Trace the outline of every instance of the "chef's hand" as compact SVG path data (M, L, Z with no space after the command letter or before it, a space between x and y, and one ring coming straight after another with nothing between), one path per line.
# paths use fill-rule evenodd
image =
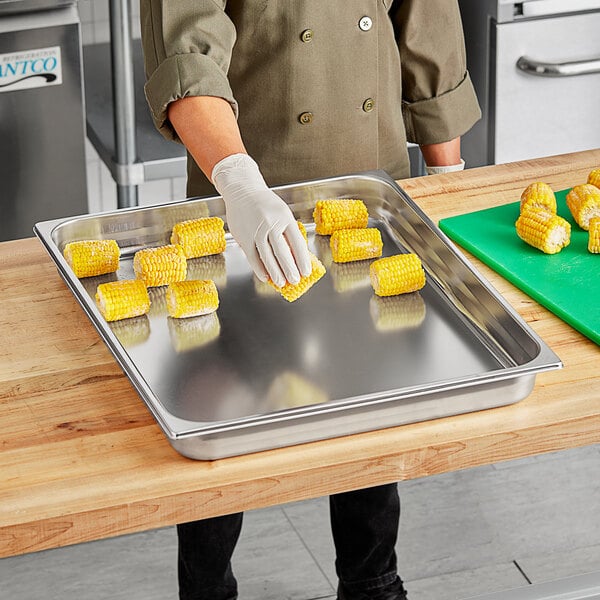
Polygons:
M297 284L301 275L306 276L311 273L311 262L308 248L289 206L267 186L255 161L249 155L240 153L226 157L214 166L211 177L214 186L222 196L226 207L226 217L229 230L244 252L256 276L262 281L266 281L269 276L277 287L282 287L286 281Z

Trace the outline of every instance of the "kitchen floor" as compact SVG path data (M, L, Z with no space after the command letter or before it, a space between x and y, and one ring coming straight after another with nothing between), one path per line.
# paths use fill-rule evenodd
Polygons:
M402 511L398 550L400 571L412 600L457 600L473 596L600 570L600 445L596 445L399 483ZM0 600L164 600L177 598L176 563L176 535L173 527L0 560ZM336 582L332 542L329 529L327 498L320 498L246 513L242 535L234 557L234 569L239 581L240 600L334 600Z

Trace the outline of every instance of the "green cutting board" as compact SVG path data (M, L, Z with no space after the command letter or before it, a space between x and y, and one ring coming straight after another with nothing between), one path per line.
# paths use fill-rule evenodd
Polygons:
M519 215L519 202L482 210L441 220L439 226L449 237L584 335L600 345L600 254L592 254L587 250L588 232L582 230L574 221L566 205L565 197L569 190L564 190L556 193L559 214L572 224L571 243L558 254L548 255L528 245L517 236L514 224Z

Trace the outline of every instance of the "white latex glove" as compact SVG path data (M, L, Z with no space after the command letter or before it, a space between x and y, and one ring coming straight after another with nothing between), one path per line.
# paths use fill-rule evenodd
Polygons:
M308 276L312 269L308 247L301 233L296 220L287 204L267 186L255 161L247 154L236 154L227 157L216 164L212 172L211 178L215 187L222 196L226 207L226 217L229 230L244 252L256 276L263 282L269 278L280 288L287 282L298 283L301 275Z
M430 175L446 173L464 170L465 162L462 158L460 163L455 165L441 166L425 166L427 175Z

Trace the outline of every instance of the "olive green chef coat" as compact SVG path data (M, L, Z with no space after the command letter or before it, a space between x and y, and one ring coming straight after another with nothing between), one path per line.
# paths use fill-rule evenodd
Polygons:
M147 77L145 92L156 126L167 139L179 140L167 117L167 104L185 96L209 95L225 98L235 111L246 148L259 165L269 185L382 168L396 179L410 175L406 140L420 144L445 142L465 133L481 115L466 67L464 41L457 1L448 0L141 0L142 39ZM214 189L190 157L188 161L188 196L214 193Z

